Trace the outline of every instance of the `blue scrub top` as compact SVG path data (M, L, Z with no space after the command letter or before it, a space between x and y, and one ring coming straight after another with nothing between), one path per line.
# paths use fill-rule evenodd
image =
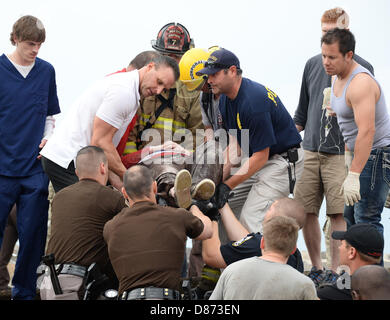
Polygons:
M44 60L37 58L34 66L26 78L23 77L4 54L0 58L0 175L15 177L29 176L43 171L40 162L37 157L39 153L39 145L43 137L46 117L60 113L60 109L58 101L55 77L55 72L53 66Z
M269 156L282 153L286 151L290 148L299 144L302 140L300 135L297 130L292 118L278 96L270 89L256 82L250 80L246 78L242 78L242 82L238 93L234 101L223 95L221 95L219 108L225 125L228 130L233 129L237 130L237 140L243 150L248 151L249 156L268 147L270 148ZM246 128L249 139L249 147L244 144L246 140L243 133Z

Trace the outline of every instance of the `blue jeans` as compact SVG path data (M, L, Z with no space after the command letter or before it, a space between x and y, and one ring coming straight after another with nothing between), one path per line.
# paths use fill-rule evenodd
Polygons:
M382 213L389 189L390 183L390 147L385 147L372 150L368 160L360 176L360 188L361 200L352 206L344 206L344 218L347 224L347 228L354 224L361 223L369 223L375 226L379 232L383 235L383 226L380 222Z

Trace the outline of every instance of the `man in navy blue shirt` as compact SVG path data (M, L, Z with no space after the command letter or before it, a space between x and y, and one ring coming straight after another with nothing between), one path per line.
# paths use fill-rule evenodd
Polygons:
M292 192L295 181L300 175L303 169L303 153L300 147L301 138L290 115L275 92L260 84L243 77L238 58L231 51L221 48L212 53L205 64L205 68L198 71L197 75L208 75L208 81L214 94L221 94L219 107L222 115L223 121L230 135L230 143L227 149L227 162L224 166L224 181L217 186L215 193L219 209L223 207L227 200L232 189L251 178L253 182L252 186L241 212L240 222L251 232L261 232L264 215L274 200L287 196ZM241 152L241 164L235 173L232 169L234 164L238 164L236 156ZM233 139L236 139L240 148L237 152L231 148Z
M202 255L204 260L207 265L216 268L225 268L232 263L247 258L255 256L261 256L262 252L260 246L262 235L261 233L249 233L236 218L227 203L220 211L222 221L228 235L230 241L225 244L221 244L218 234L218 223L212 220L213 226L213 234L211 238L202 241ZM282 198L273 202L266 214L264 220L266 221L276 216L285 216L295 219L300 229L303 227L306 217L303 206L294 199L286 198ZM290 256L287 263L300 272L304 271L302 256L297 248Z
M55 72L51 64L36 57L41 45L45 40L45 30L41 21L33 16L23 16L14 24L11 36L11 43L17 47L13 53L0 56L0 206L0 246L2 241L4 228L7 222L8 215L15 202L17 209L17 223L19 238L19 252L13 279L12 299L34 299L36 294L36 270L44 251L47 230L48 200L48 178L43 171L40 161L39 152L46 142L49 135L53 128L53 115L58 114L60 111L56 89Z

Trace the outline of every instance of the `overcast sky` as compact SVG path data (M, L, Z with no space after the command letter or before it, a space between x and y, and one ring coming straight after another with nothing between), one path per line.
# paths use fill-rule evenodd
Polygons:
M277 93L292 116L297 106L303 69L307 59L320 52L320 17L325 10L339 6L345 9L350 17L350 28L357 40L356 52L374 66L376 76L390 105L390 0L349 0L345 1L313 0L298 0L294 1L282 0L265 1L235 0L159 1L101 0L69 0L65 1L41 0L18 0L2 2L0 14L0 53L11 53L14 49L10 43L9 38L13 23L21 16L31 14L41 19L46 29L47 35L46 41L41 48L39 56L53 64L56 70L58 94L62 111L65 113L72 102L92 83L107 74L125 67L134 56L143 50L152 50L150 41L155 38L160 28L168 22L179 22L188 29L196 47L205 48L215 45L224 47L234 52L240 60L244 76L261 83L267 86ZM383 219L389 220L388 214Z
M320 52L320 17L325 10L339 6L345 9L350 15L350 27L357 40L356 52L371 63L387 97L390 102L390 0L355 1L300 0L294 1L283 0L263 1L237 0L195 1L175 1L83 0L52 1L40 0L19 0L3 4L0 14L0 52L11 53L13 48L9 41L9 34L15 21L22 15L29 14L39 17L45 26L48 37L41 49L39 56L53 64L56 69L58 92L63 113L82 91L96 80L127 65L132 58L141 51L151 49L150 40L155 39L160 27L169 22L179 22L186 26L197 47L207 48L213 45L218 45L233 51L240 60L245 76L266 85L278 94L292 115L297 105L303 68L308 58Z

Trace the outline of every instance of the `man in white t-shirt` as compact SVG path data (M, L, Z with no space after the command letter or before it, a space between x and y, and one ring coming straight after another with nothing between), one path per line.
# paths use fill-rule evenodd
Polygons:
M296 249L296 243L298 235L299 226L293 218L282 216L275 216L263 223L263 236L261 240L260 247L262 251L262 256L249 258L238 261L231 264L223 271L209 300L316 300L317 296L314 284L309 277L301 273L286 263L288 258Z
M171 88L179 77L179 69L175 60L165 56L157 56L149 64L138 70L114 74L97 82L79 97L72 106L61 123L54 131L53 135L41 151L43 167L50 179L56 192L69 185L78 181L74 166L74 160L78 151L88 145L95 145L101 147L105 152L108 159L108 165L110 170L122 179L123 175L126 170L117 152L116 147L136 112L141 98L159 94L165 89ZM117 189L122 185L115 185Z

